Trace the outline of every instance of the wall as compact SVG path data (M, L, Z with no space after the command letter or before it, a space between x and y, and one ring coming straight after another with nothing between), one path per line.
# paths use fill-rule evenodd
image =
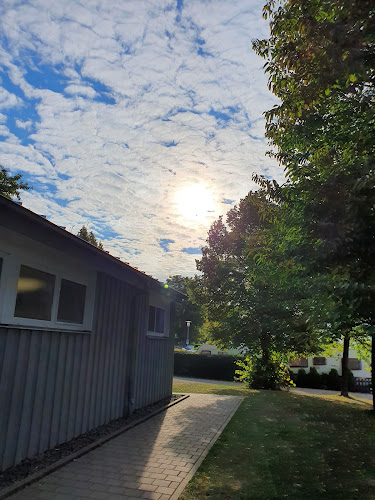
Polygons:
M153 402L170 396L172 392L173 376L173 337L170 335L169 328L171 312L170 307L165 301L156 304L162 306L166 309L166 336L153 335L148 333L137 337L137 346L135 352L135 367L132 371L134 374L134 399L132 403L136 409L146 406ZM155 294L152 292L151 297L147 296L140 297L137 299L141 304L136 310L134 322L135 320L136 329L143 332L147 332L148 320L148 314L144 315L141 311L148 310L148 304L155 305Z
M127 362L127 353L131 299L134 294L130 286L102 274L98 277L97 298L97 309L92 333L44 331L0 327L0 353L4 353L0 361L0 461L2 470L28 456L33 456L113 419L126 414L128 410L128 395L126 390Z

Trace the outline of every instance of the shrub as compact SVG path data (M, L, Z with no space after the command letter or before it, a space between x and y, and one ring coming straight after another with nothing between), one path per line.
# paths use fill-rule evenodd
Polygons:
M331 369L329 373L327 374L323 374L324 381L327 383L325 384L328 390L340 390L341 388L341 378L338 373L339 372L335 369Z
M321 389L323 386L323 380L322 376L318 373L316 368L314 367L310 367L309 373L305 375L305 381L306 387L318 389Z
M295 379L295 384L296 382L297 387L306 387L306 371L303 369L299 369L297 375Z
M356 391L356 384L354 376L352 372L350 370L349 373L348 388L350 392Z
M174 352L174 374L178 376L219 380L224 380L233 381L235 376L236 367L236 362L241 356L219 355L214 355L208 356L186 352Z
M336 369L331 369L329 373L325 373L319 374L315 367L311 367L308 374L304 369L300 369L297 374L292 374L292 378L294 381L297 387L321 389L325 389L338 391L341 390L341 377ZM356 384L355 383L355 379L351 371L349 374L349 391L355 391Z
M237 361L237 365L241 368L235 371L241 380L246 382L248 386L254 389L269 389L274 390L295 385L290 376L289 369L280 360L276 353L273 353L266 364L261 356L246 356L244 360Z

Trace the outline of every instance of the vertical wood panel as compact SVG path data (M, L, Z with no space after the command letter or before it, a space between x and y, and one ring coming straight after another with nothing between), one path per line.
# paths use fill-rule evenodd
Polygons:
M51 340L51 336L47 331L39 336L41 340L40 343L40 352L35 392L35 399L33 403L33 412L31 420L31 428L30 433L29 448L26 456L32 456L38 453L41 433L42 429L42 421L47 380L48 360L49 360ZM38 335L35 331L33 335Z
M50 344L50 348L47 371L47 382L44 396L42 421L39 446L39 453L40 453L49 448L52 420L55 383L58 363L59 345L59 335L53 335Z
M1 404L0 419L0 458L3 464L6 448L6 440L12 397L12 393L14 389L14 382L16 367L16 360L18 355L19 335L12 335L4 329L2 333L7 340L4 351L3 363L0 375L0 400Z
M112 279L110 285L110 294L107 298L108 301L106 309L107 313L105 322L102 326L104 332L105 330L105 335L103 335L105 346L102 357L103 372L101 378L101 392L99 409L97 417L99 422L108 423L107 417L108 409L109 375L110 363L110 357L113 340L116 330L117 319L116 315L117 311L119 295L119 286L120 284L118 280Z
M120 361L119 366L123 366L119 373L118 386L118 390L120 394L118 411L124 416L128 415L130 402L129 398L130 394L129 394L131 379L134 375L131 361L131 357L134 353L133 349L134 345L133 340L135 335L132 308L134 304L133 298L134 296L134 291L127 287L126 295L122 309L122 333L120 337Z
M88 368L89 351L90 347L91 340L91 336L85 335L82 339L80 369L77 382L78 389L77 400L76 416L75 421L75 428L74 435L76 436L83 432L82 430L84 425L84 406L86 395L91 389L86 386L86 380Z
M26 374L25 366L27 366L29 356L30 332L26 331L21 331L18 349L16 363L16 367L13 380L13 387L18 389L12 391L7 430L6 431L6 443L3 458L3 462L6 467L11 465L14 463L16 454L16 448L18 440L18 436L20 429L20 423L25 392Z
M117 335L114 336L113 343L113 350L111 373L111 386L109 392L109 405L110 419L116 418L114 416L120 414L120 408L121 396L119 392L120 385L119 380L121 372L121 364L125 361L121 359L121 350L124 339L125 331L123 326L125 318L124 311L126 308L126 300L128 299L127 290L123 285L121 288L121 292L119 300L118 323L120 327Z
M101 362L102 326L105 320L107 297L109 293L107 284L108 280L106 280L104 275L101 275L100 283L99 298L97 302L97 308L95 325L94 350L94 362L92 368L92 385L90 405L89 423L88 428L91 429L95 427L96 419L96 413L98 410L99 402L98 404L99 394L98 385L100 384Z
M75 431L75 426L77 414L77 402L79 383L79 376L82 353L82 343L83 339L81 335L79 336L74 335L73 337L74 345L72 357L73 357L72 377L71 382L71 388L69 396L69 403L68 416L67 429L65 439L65 441L69 441L71 439L76 436Z
M40 349L41 339L39 335L30 333L30 337L28 360L26 371L26 376L25 391L22 406L22 412L20 421L18 435L17 446L15 460L17 462L21 461L27 454L28 450L33 410L35 399L35 395L37 380L38 369L40 354Z
M95 412L94 427L96 427L100 424L104 400L103 387L104 389L105 364L106 354L111 337L113 306L113 288L116 281L111 277L106 278L106 294L102 298L104 305L101 323L98 327L100 334L98 337L99 341L98 376L97 386L98 388L96 397Z
M66 358L64 374L62 385L62 392L60 416L60 421L58 435L58 439L57 443L61 443L67 440L67 436L69 413L69 406L73 383L72 381L73 377L73 369L74 355L75 339L74 334L69 334L67 337Z
M53 404L50 436L49 447L55 446L59 441L59 434L63 395L64 380L66 368L66 359L68 343L68 339L66 335L59 334L57 365L53 398Z

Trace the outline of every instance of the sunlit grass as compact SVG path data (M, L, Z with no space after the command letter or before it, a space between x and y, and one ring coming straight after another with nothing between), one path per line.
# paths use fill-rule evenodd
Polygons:
M246 396L256 391L251 390L246 388L244 384L238 385L239 386L230 385L226 386L224 385L204 383L199 382L199 383L187 381L181 381L179 380L174 382L173 387L173 392L190 393L228 395Z
M337 394L316 394L302 393L303 392L299 393L305 396L323 399L325 400L329 400L338 402L352 404L365 404L370 406L371 408L372 404L372 401L368 399L362 398L360 394L355 396L352 396L347 398Z
M242 404L183 493L181 500L251 500L275 500L285 498L299 500L324 498L338 500L375 500L375 476L373 470L375 462L375 413L368 404L335 396L314 397L290 392L254 391L239 387L177 381L174 386L175 392L225 394L246 396Z

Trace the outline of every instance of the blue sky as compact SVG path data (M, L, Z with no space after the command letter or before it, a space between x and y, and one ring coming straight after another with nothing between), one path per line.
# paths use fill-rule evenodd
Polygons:
M276 162L265 156L264 121L262 114L276 102L268 91L261 61L251 49L251 39L267 37L268 27L261 15L262 2L258 0L131 0L119 2L108 0L58 1L36 0L26 2L11 0L0 4L0 163L14 173L21 173L35 189L22 195L24 206L47 216L49 220L76 233L84 223L96 233L110 253L162 280L173 274L192 275L211 223L231 208L254 186L250 178L253 172L282 180L283 174Z

